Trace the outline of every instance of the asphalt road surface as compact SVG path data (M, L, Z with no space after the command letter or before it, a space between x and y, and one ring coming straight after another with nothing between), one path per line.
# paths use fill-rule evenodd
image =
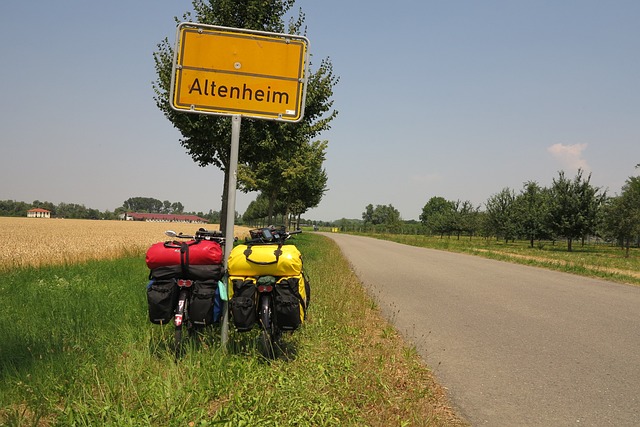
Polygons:
M475 426L640 426L640 288L476 257L408 246L364 237L325 233L337 242L360 279L378 302L384 313L427 362L442 385L447 388L457 413Z

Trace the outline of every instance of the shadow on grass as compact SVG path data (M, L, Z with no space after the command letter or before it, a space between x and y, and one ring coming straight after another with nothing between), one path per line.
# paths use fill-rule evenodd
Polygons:
M0 352L0 378L4 379L8 375L14 375L17 373L30 370L35 360L39 358L43 358L46 354L51 353L51 343L42 341L32 342L25 341L25 338L10 335L3 337L2 349Z
M238 332L230 328L226 352L231 355L239 355L255 357L268 362L271 361L262 354L259 343L259 329L256 328L247 332ZM185 350L194 352L220 349L222 345L220 325L216 324L193 331L190 335L184 338ZM154 325L149 342L149 353L156 358L163 358L174 353L175 338L174 334L175 330L173 324L158 326ZM274 350L275 360L281 360L289 362L295 360L297 356L297 343L292 339L293 333L287 332L275 344Z
M282 360L288 362L295 360L297 356L297 343L292 339L293 333L288 332L283 334L278 341L274 343L273 353L274 355L273 359L266 357L260 343L260 330L256 327L254 330L246 332L238 332L230 330L229 341L227 345L227 350L229 354L254 356L259 358L262 361L268 363L274 360Z

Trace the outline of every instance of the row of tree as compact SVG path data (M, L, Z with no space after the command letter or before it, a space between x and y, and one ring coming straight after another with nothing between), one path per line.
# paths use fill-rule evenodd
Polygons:
M133 197L124 201L122 207L125 211L134 212L169 214L184 214L184 206L179 202L161 201L157 199L149 197Z
M421 232L443 236L480 235L486 237L493 237L507 241L518 239L526 239L534 246L535 241L565 239L568 244L568 250L572 251L574 241L594 236L609 241L615 241L626 247L627 253L632 242L640 243L640 177L630 177L626 182L620 195L608 197L605 192L591 184L590 175L585 177L580 169L573 179L568 179L562 171L549 188L544 188L535 182L526 182L518 194L508 187L488 198L483 211L468 201L453 201L433 196L425 205L420 216ZM402 222L397 211L391 205L375 207L368 205L362 215L364 224L383 225L389 232L401 228Z
M418 233L445 236L478 236L508 240L527 239L533 248L536 241L565 239L569 250L572 251L574 240L594 238L607 242L614 242L626 248L627 254L631 245L640 246L640 177L629 177L618 196L609 196L601 189L591 185L590 175L585 177L580 169L573 179L568 179L562 171L548 189L532 181L525 183L518 194L508 187L491 196L484 204L484 210L468 201L450 200L438 196L430 198L423 208L419 221L402 219L398 210L391 205L366 206L361 219L342 219L332 222L310 221L309 223L325 226L338 227L344 231L373 231L395 233Z
M53 217L64 218L91 219L102 219L106 217L110 219L115 218L112 212L107 211L103 213L96 209L88 208L81 204L69 203L63 203L55 204L47 201L43 201L36 200L31 203L27 203L22 201L8 200L0 200L0 216L21 217L26 217L28 209L39 208L49 210Z
M199 212L185 212L182 203L178 202L161 201L150 197L134 197L126 200L123 205L112 211L107 210L102 212L97 209L89 208L82 204L68 203L63 203L55 204L51 202L35 200L31 203L27 203L22 201L8 200L0 200L0 216L19 217L26 217L28 209L39 208L49 210L53 218L115 220L120 218L121 214L125 212L159 213L172 214L192 214L206 219L211 223L219 223L220 219L220 212L211 210L207 213Z
M363 222L366 224L379 225L385 224L386 225L398 225L401 221L400 212L390 204L388 205L378 205L374 208L372 204L369 204L366 208L362 215Z

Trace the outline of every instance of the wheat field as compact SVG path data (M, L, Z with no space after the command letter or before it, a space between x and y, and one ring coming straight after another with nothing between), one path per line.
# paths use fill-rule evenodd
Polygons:
M4 243L0 255L0 271L24 267L63 264L70 264L97 259L113 259L126 255L143 254L151 244L170 239L163 234L167 229L192 235L201 225L196 224L126 221L113 221L0 217L0 230ZM235 236L241 239L248 235L248 227L235 226ZM219 229L219 225L207 224L205 228L213 230Z

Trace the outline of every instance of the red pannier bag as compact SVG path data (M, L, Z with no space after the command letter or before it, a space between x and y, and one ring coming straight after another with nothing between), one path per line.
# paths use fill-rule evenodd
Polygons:
M169 241L156 243L149 248L146 254L146 263L148 268L152 270L160 267L173 266L178 265L188 269L188 265L218 265L222 264L223 255L221 247L217 242L205 240L191 240L185 242Z

